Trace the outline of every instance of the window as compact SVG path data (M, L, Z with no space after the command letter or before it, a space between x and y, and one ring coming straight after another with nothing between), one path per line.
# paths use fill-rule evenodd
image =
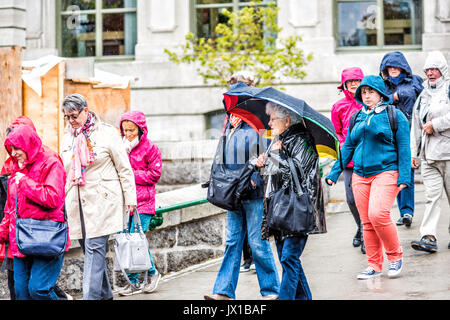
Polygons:
M194 28L193 33L199 38L215 38L214 31L218 23L226 23L228 18L223 15L223 10L226 9L230 11L236 11L243 7L250 5L250 1L238 0L194 0L194 8L195 12L193 16L193 24ZM262 6L267 5L270 1L262 1L258 5Z
M99 58L109 56L134 56L135 48L137 37L136 0L57 0L57 9L59 13L57 20L59 33L58 38L58 46L61 55L65 57L97 57Z
M337 0L336 5L337 18L336 29L337 46L340 48L357 47L369 47L380 48L392 46L403 46L418 47L421 45L422 31L422 0L363 0L357 1L349 0L343 1Z

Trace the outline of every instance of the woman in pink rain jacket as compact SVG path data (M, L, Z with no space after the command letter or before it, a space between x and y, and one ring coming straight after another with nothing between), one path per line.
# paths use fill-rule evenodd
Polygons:
M135 177L137 200L137 208L144 233L149 229L151 220L155 217L155 186L161 175L162 163L161 154L159 148L151 141L147 137L148 132L145 115L139 111L131 111L126 113L121 117L120 124L120 128L123 139ZM139 287L138 273L128 274L128 277L133 285L129 285L122 290L119 294L125 296L134 294L139 292L150 293L156 289L161 274L155 268L150 251L148 252L152 261L152 267L148 270L149 282L143 287ZM130 232L138 232L132 229L134 216L129 222L129 226Z
M336 102L333 106L331 112L331 119L336 131L341 148L347 136L347 132L351 117L354 113L361 109L362 105L357 102L354 96L357 88L363 79L364 75L361 69L357 67L343 69L341 76L341 83L337 88L344 93L345 97ZM351 161L347 167L343 170L347 203L357 225L357 231L353 239L353 246L357 247L361 246L362 253L365 253L365 249L363 241L361 223L358 211L355 202L352 189L353 162Z
M57 156L48 154L43 148L41 140L36 132L30 126L20 125L13 129L6 139L4 145L12 160L12 167L11 176L8 181L8 194L5 209L5 216L0 225L0 242L9 241L11 251L14 257L14 277L16 300L58 300L54 288L63 264L64 255L51 259L42 258L35 256L25 256L19 252L16 241L16 219L15 196L17 190L18 212L21 218L30 218L42 220L64 221L65 185L66 174L63 165ZM66 252L70 245L70 240L67 240Z

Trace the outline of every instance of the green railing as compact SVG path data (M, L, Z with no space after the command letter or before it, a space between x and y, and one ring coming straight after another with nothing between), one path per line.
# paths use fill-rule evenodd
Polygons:
M155 209L155 213L157 214L161 214L166 212L178 210L183 209L188 207L200 205L208 202L206 198L184 202L169 206L163 207L159 207ZM335 160L328 159L327 160L320 164L319 166L321 177L323 174L323 167L324 167L333 162Z

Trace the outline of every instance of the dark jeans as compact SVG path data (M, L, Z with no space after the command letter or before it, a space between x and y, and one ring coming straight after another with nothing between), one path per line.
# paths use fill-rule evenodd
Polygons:
M311 292L301 264L300 257L306 244L307 236L303 236L299 237L287 237L283 240L275 240L279 259L283 270L281 283L278 300L311 300L312 298Z
M362 231L361 224L361 222L358 210L356 206L356 205L353 193L352 184L352 180L353 168L352 168L346 167L343 172L345 188L346 196L346 201L355 221L356 224L358 228L358 230Z
M249 243L248 244L248 239L247 232L245 235L243 247L243 255L244 265L249 267L253 262L252 254Z
M397 201L400 214L401 217L408 213L412 215L413 217L414 213L414 170L415 169L411 168L411 186L400 191L397 196Z

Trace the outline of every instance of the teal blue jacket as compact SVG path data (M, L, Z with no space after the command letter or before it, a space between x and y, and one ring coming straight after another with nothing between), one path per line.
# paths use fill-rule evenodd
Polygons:
M340 158L334 164L327 178L336 182L343 169L353 158L354 166L354 173L363 177L370 177L385 171L398 170L399 174L397 185L404 184L409 187L411 183L411 169L410 138L409 123L407 119L401 111L396 109L398 126L395 140L390 126L386 107L388 102L370 111L364 106L356 119L354 126L348 134L340 153ZM393 145L396 141L397 146Z

